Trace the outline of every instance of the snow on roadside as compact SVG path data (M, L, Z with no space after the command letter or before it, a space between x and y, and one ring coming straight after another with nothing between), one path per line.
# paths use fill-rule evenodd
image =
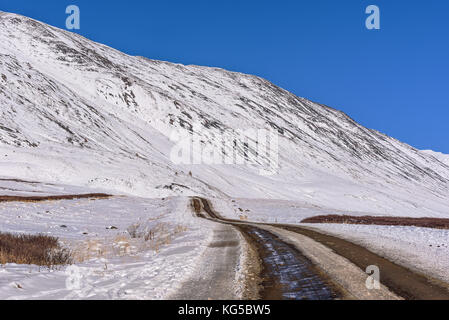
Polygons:
M449 283L449 230L444 230L415 227L335 224L302 224L307 227L313 227L331 234L359 244L392 261ZM257 222L299 224L305 218L318 215L337 214L362 215L368 214L361 212L343 212L295 201L252 199L241 199L221 200L215 199L214 204L215 208L225 217L233 219L239 219Z
M307 224L306 226L313 227L331 234L359 244L384 257L392 261L414 270L434 277L449 283L449 230L444 230L418 227L388 226L359 225L339 224Z
M59 237L62 243L75 250L77 261L73 266L63 267L53 270L36 266L8 264L0 267L0 299L162 299L176 289L193 271L211 236L210 222L193 218L189 208L189 198L148 199L123 197L115 197L110 199L92 200L83 199L33 203L0 203L0 230L4 232L41 233ZM140 238L132 239L127 229L142 233L153 229L152 239L146 241Z

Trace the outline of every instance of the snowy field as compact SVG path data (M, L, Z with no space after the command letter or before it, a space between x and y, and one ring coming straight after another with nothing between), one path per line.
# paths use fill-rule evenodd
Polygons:
M7 264L0 267L0 299L162 299L171 293L192 273L208 243L213 229L209 222L192 218L188 198L151 199L119 197L109 199L93 200L81 199L31 203L0 203L0 231L7 232L33 234L41 233L58 237L62 243L73 251L75 262L73 266L56 268L56 270L35 266Z
M214 205L219 212L226 218L237 219L260 222L275 223L282 223L299 224L305 218L317 215L341 214L350 212L353 215L362 215L367 213L359 212L354 212L337 210L319 206L307 202L286 200L256 199L246 199L234 198L232 199L214 199Z
M88 190L84 187L80 187L68 185L61 184L45 183L34 181L23 180L0 176L0 196L20 196L24 197L29 196L36 196L59 195L73 195L89 193L109 193L102 189L90 189Z

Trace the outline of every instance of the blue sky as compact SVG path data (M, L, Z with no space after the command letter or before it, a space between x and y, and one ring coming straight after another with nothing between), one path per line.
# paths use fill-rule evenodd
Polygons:
M23 14L61 28L65 27L65 7L71 4L79 5L81 12L81 28L78 32L82 35L130 54L181 63L214 66L261 76L296 94L344 111L361 124L378 130L421 149L429 149L449 153L449 103L447 97L449 90L449 23L447 19L449 12L449 1L445 0L354 0L236 1L232 0L150 1L129 0L125 1L79 0L64 1L0 0L0 10ZM365 8L372 3L381 9L381 30L366 30L365 25Z

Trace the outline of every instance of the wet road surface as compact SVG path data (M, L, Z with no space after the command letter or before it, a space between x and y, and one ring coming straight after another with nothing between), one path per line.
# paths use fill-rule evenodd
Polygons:
M194 198L192 201L192 205L198 217L205 218L239 230L250 244L256 248L262 268L260 278L262 279L261 288L259 295L260 299L267 300L330 300L339 298L341 294L331 282L329 278L318 270L304 255L292 245L285 242L270 232L246 223L223 222L211 207L208 201L204 199Z
M284 242L268 231L250 226L242 226L238 228L255 241L260 257L263 261L262 284L263 289L260 295L263 300L281 299L302 300L331 300L339 297L339 293L326 280L307 258L300 253L291 245Z

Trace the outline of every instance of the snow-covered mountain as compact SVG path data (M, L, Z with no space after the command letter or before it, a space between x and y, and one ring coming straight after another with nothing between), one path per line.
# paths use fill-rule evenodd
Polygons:
M296 96L259 77L214 68L182 65L130 56L77 35L16 14L0 13L0 176L99 188L148 197L200 194L219 197L264 198L295 200L310 205L350 211L379 214L440 216L449 214L449 165L435 157L376 131L364 128L342 112ZM220 145L220 139L210 135L217 130L232 135L232 130L245 128L272 129L279 133L279 167L276 175L260 176L256 167L233 165L177 165L170 161L170 154L175 143L168 138L177 130L196 131L206 144ZM201 128L194 127L194 123L201 123Z
M439 160L441 162L449 166L449 156L448 154L444 154L440 152L436 152L432 150L423 150L423 152L432 156Z

